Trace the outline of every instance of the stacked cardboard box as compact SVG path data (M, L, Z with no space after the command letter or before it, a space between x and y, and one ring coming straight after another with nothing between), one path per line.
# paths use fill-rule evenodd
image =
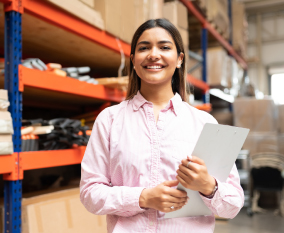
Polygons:
M223 37L227 39L229 35L229 27L228 8L228 1L226 0L208 0L206 1L207 17L208 21L210 22L216 27L217 31L223 35Z
M229 87L229 85L233 82L229 80L231 80L233 75L231 72L236 72L236 70L232 70L229 63L231 62L231 58L227 55L227 53L223 47L216 47L214 48L208 48L207 53L207 82L210 86L215 87ZM200 67L196 69L191 73L195 78L202 80L202 68ZM190 59L189 64L189 68L193 67L196 63L195 59ZM201 52L198 53L201 54Z
M244 145L243 148L250 150L251 154L262 152L279 152L278 122L277 108L273 100L269 98L263 99L257 99L247 97L247 98L236 98L233 107L234 121L234 125L240 127L249 128L250 132Z
M233 42L233 46L234 48L242 57L246 58L247 56L247 51L248 31L248 26L246 14L244 5L240 1L234 0L233 0L232 9L232 26Z
M12 139L13 129L13 125L11 116L10 112L6 111L9 105L8 97L8 93L7 90L0 90L0 155L11 154L13 153L13 144Z
M74 233L82 232L87 233L95 232L98 233L107 233L106 216L97 216L88 212L80 202L79 193L79 188L74 189L71 189L27 198L23 198L22 203L22 233L36 233L40 232L45 233L55 232Z
M172 2L168 2L164 4L163 9L163 17L167 19L172 23L173 23L180 33L184 44L185 49L188 50L189 43L188 26L188 11L186 7L180 2L179 1L176 1Z

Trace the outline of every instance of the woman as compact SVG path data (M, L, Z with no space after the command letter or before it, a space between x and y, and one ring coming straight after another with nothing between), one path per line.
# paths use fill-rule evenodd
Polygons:
M181 37L177 29L168 21L164 19L148 20L138 28L133 37L131 47L130 80L127 96L127 100L115 106L110 107L101 112L94 125L91 137L82 162L81 195L81 200L85 207L92 213L100 215L107 215L108 232L159 232L163 233L172 232L213 232L215 223L214 214L227 218L234 218L243 205L244 198L236 166L234 166L226 183L222 183L207 173L206 167L202 160L190 155L205 123L217 123L215 119L207 113L198 110L186 103L187 99L185 80L186 75L184 50ZM163 214L178 210L186 204L187 196L185 192L175 189L179 182L187 188L198 191L203 201L214 213L210 216L203 216L184 218L165 219Z

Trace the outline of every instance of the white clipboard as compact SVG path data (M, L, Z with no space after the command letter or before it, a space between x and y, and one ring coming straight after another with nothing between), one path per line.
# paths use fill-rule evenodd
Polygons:
M216 178L221 182L225 182L228 177L249 132L249 129L242 128L224 125L206 123L196 144L192 154L194 156L201 158L205 163L209 174ZM189 199L187 205L182 208L182 209L165 214L165 218L174 218L198 216L203 216L212 214L211 210L205 205L198 192L186 188L179 184L177 189L186 191L188 195Z

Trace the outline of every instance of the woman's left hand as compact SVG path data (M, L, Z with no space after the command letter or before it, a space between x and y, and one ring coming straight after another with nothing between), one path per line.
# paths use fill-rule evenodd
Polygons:
M204 195L207 196L211 194L214 189L216 182L214 178L208 174L206 166L204 162L204 161L197 157L193 156L192 155L192 159L190 159L190 164L188 159L186 159L182 160L182 164L179 165L179 169L177 171L177 180L186 188L193 190L198 191Z

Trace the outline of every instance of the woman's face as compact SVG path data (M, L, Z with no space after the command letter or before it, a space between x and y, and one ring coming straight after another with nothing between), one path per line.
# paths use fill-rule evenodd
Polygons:
M141 85L144 81L149 84L162 84L167 82L171 84L171 80L174 73L175 69L181 65L184 54L182 52L178 57L176 47L173 39L169 33L165 29L158 27L156 27L151 29L145 30L138 40L136 45L135 56L131 55L131 59L135 68L136 73L141 79Z

